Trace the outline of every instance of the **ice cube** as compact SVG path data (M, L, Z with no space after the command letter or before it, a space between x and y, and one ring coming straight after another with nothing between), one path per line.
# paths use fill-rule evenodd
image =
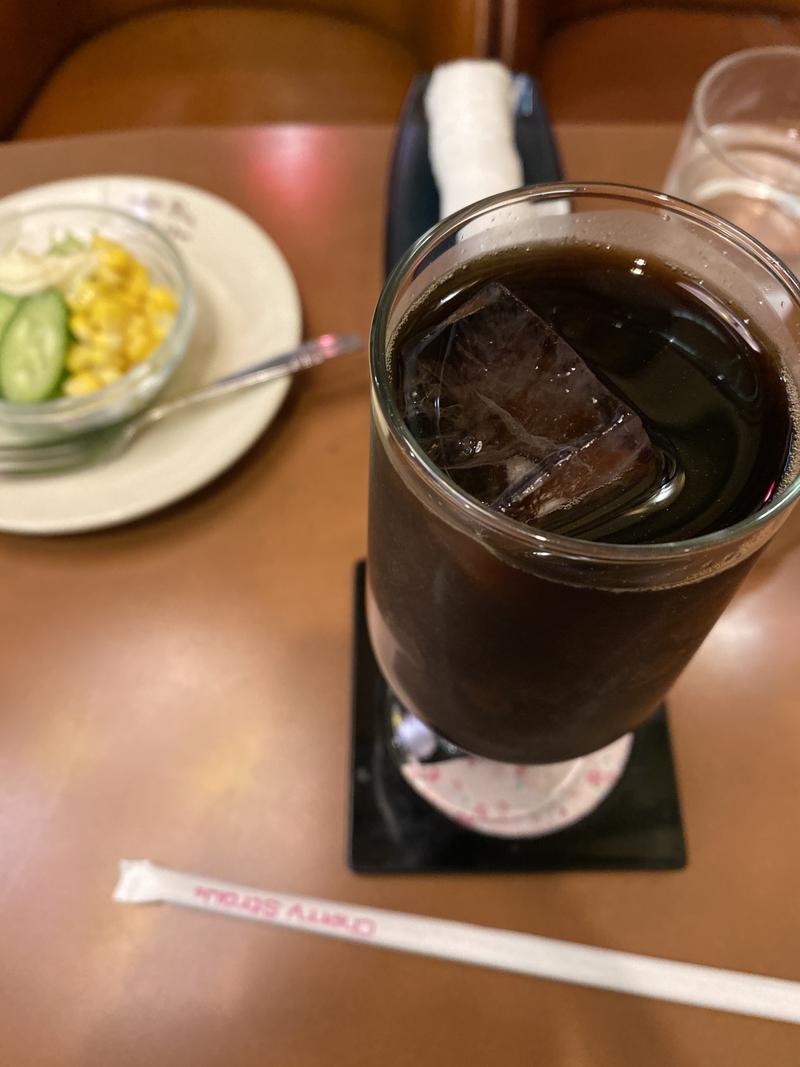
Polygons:
M574 525L577 516L634 501L656 485L659 473L659 458L638 415L604 385L566 341L538 315L501 284L491 282L404 355L403 380L408 424L434 462L468 493L517 520L531 524L561 527Z

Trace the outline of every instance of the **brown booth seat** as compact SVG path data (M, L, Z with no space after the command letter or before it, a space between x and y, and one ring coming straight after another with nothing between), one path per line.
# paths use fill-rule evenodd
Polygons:
M695 84L707 68L723 56L742 49L770 45L800 45L800 0L776 0L762 4L747 4L731 0L702 0L698 3L620 3L613 0L522 0L504 5L503 58L514 67L538 72L552 118L582 122L659 121L682 121L687 113Z
M313 0L292 4L249 3L206 5L196 0L170 4L168 0L55 0L5 0L0 11L0 56L4 61L4 90L0 103L0 128L24 138L139 127L197 124L239 124L283 121L334 122L395 120L413 74L447 58L487 53L489 0Z
M612 0L307 0L291 4L249 0L208 6L200 0L37 0L5 0L0 7L0 55L5 77L0 102L0 134L32 138L100 130L171 125L256 123L274 121L393 121L414 73L456 56L499 54L509 65L539 74L553 119L580 121L681 121L687 112L693 87L705 69L721 56L748 46L800 43L800 0L768 0L765 8L730 0L627 4Z

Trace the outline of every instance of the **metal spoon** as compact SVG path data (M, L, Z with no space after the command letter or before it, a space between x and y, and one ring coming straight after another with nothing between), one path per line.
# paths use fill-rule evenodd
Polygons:
M83 434L38 444L0 445L0 475L32 475L55 472L78 466L106 462L121 455L143 431L170 416L195 405L239 392L316 365L338 356L361 349L364 343L360 337L325 334L302 344L297 348L225 377L184 395L148 407L124 423Z

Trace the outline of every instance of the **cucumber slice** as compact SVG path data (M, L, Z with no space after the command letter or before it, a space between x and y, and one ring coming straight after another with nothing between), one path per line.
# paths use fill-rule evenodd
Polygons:
M0 339L0 390L7 401L14 403L36 403L50 398L60 382L69 341L68 328L68 309L60 293L55 288L49 288L21 301Z
M0 336L14 313L17 309L21 299L0 291Z

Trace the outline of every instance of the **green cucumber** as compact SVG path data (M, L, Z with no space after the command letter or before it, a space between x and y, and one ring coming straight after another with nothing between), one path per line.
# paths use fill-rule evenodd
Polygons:
M17 309L21 299L0 291L0 336L14 313Z
M13 403L35 403L51 398L60 383L69 342L68 323L68 309L60 292L53 287L21 300L0 338L0 391L6 400Z

